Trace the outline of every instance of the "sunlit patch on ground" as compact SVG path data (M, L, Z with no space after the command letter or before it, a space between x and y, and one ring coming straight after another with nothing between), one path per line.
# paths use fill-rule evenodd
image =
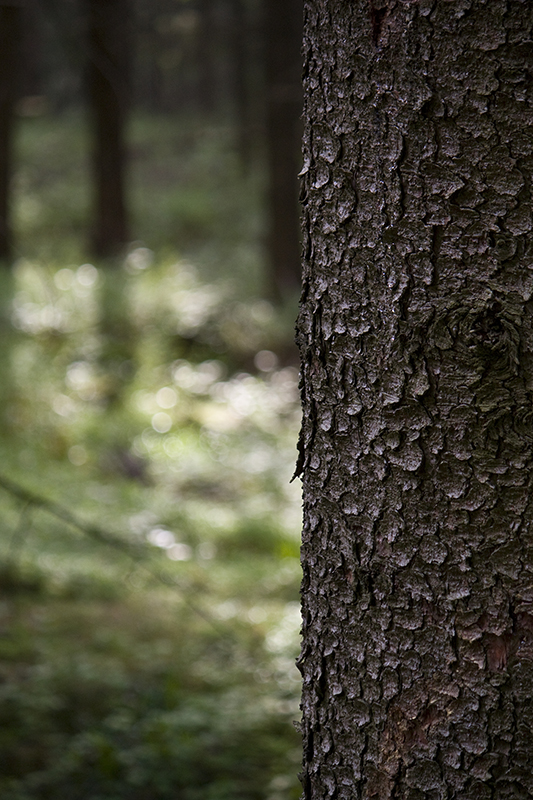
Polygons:
M17 236L24 245L5 288L0 396L2 473L51 505L19 499L0 486L0 680L0 759L11 766L0 774L1 800L39 800L42 796L110 800L190 800L297 800L300 741L292 723L298 716L299 677L297 672L300 497L298 482L292 482L300 413L293 336L294 305L279 310L264 296L260 260L259 174L244 180L227 148L227 132L182 131L167 120L158 121L157 136L167 140L164 169L155 169L150 126L139 120L132 128L139 156L132 170L132 200L140 234L151 243L135 242L113 266L90 262L79 242L88 207L84 140L75 114L61 120L31 119L20 138L21 167L15 177ZM184 160L184 141L195 143ZM192 185L198 173L204 183Z

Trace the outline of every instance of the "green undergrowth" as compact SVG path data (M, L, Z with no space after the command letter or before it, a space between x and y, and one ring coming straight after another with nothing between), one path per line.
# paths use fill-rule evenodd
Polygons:
M299 410L290 307L280 311L264 297L258 241L261 225L257 194L261 176L242 178L226 140L229 132L162 120L137 120L132 131L133 170L131 202L140 240L112 264L90 263L83 246L88 207L82 119L69 115L62 120L27 120L20 136L16 218L20 245L12 272L1 275L2 308L0 482L0 796L4 800L177 800L289 800L298 797L299 738L293 724L297 718L299 683L294 661L298 649L299 487L292 483Z

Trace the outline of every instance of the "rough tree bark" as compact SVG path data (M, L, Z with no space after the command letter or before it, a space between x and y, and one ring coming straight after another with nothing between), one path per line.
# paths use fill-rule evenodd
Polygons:
M305 248L303 297L298 326L302 361L303 423L300 450L304 492L303 577L303 642L300 666L303 675L304 797L389 800L514 799L533 797L533 257L531 205L533 154L533 4L521 0L307 0L305 42Z
M11 257L12 245L10 214L10 191L15 103L18 98L18 92L21 58L23 25L22 20L24 10L22 0L0 0L0 7L0 260L7 260Z
M125 194L125 171L126 153L124 133L129 94L130 34L130 0L85 0L87 12L88 59L87 72L87 84L94 145L92 162L95 199L95 220L92 241L92 248L97 256L108 256L116 254L128 238L128 231Z

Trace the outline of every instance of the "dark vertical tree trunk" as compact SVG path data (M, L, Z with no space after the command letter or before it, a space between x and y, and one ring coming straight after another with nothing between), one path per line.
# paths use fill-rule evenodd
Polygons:
M22 2L3 0L0 3L0 260L8 261L12 253L12 241L10 215L10 184L12 165L13 137L15 104L18 97L18 92L21 58L23 24L22 20L23 10Z
M245 172L249 167L251 155L250 85L250 62L248 44L250 30L248 23L247 4L241 0L231 0L230 6L228 47L230 59L231 79L231 91L236 131L236 146Z
M303 777L305 800L453 800L514 800L533 797L533 257L531 205L533 158L533 4L516 0L449 2L374 0L307 0L305 44L305 255L303 299L299 321L304 414L300 467L304 482L302 702L305 751Z
M24 0L24 6L23 33L21 45L22 71L20 82L20 92L22 97L36 98L32 101L34 106L43 108L45 101L43 97L43 45L41 25L41 21L39 14L39 0Z
M214 13L214 0L198 0L199 22L197 34L197 51L196 56L197 78L197 91L196 102L198 109L206 115L211 115L216 111L218 98L217 93L218 84L217 67L218 33Z
M130 68L130 0L86 0L88 20L88 55L87 82L91 121L94 135L93 156L93 172L95 199L95 219L92 245L96 256L106 256L116 254L128 238L125 190L126 149L124 140L126 115L129 98Z
M301 0L265 0L264 11L265 36L266 108L266 136L268 183L268 215L267 254L275 290L279 296L300 286L300 259L298 195L297 175L300 167L301 119L302 104L301 85L301 40L303 11Z

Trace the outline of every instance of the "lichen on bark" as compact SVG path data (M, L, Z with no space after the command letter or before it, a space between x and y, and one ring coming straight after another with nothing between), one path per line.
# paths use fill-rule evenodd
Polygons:
M300 467L304 490L302 694L305 798L373 799L525 798L533 796L533 571L531 483L533 476L533 247L531 241L531 179L533 163L533 4L519 0L369 0L307 0L305 12L304 263L304 283L297 331L302 361L303 418Z

